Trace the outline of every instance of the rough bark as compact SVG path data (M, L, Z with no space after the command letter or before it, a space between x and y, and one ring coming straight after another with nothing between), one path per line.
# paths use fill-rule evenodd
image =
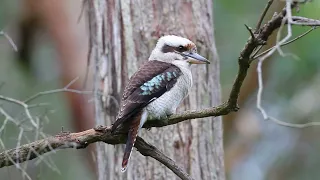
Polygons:
M130 1L120 1L112 0L107 2L104 19L103 39L105 43L106 61L106 74L104 81L105 107L107 111L106 124L110 124L114 121L122 91L128 79L137 69L141 63L147 60L158 38L163 35L174 34L189 38L198 46L199 53L207 57L212 63L207 66L196 66L192 68L194 83L194 87L182 105L181 110L196 109L218 105L220 101L219 66L219 62L215 47L213 29L212 1L207 0L193 1L171 1L167 0L159 1L144 1L140 0ZM213 121L209 117L202 120L185 122L180 124L163 128L154 128L149 131L142 130L140 134L146 141L154 145L171 158L179 165L186 169L193 179L225 179L223 157L222 130L222 124L220 116ZM152 159L142 156L134 150L127 173L121 174L120 167L123 151L121 146L107 146L107 165L106 172L111 179L178 179L175 175L163 165Z

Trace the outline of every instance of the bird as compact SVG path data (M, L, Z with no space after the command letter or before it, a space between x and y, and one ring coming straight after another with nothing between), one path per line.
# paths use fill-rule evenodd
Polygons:
M159 38L147 61L131 76L124 90L122 97L118 114L111 128L111 133L114 133L121 124L128 124L128 132L126 144L123 157L121 172L125 172L127 168L131 153L139 131L147 120L156 119L166 119L171 115L175 113L177 108L184 98L186 97L192 86L192 75L190 67L193 64L210 64L210 61L198 54L196 45L190 40L186 38L174 35L166 35Z

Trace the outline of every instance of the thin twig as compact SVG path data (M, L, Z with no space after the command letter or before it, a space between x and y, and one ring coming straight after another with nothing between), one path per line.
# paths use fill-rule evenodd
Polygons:
M280 47L287 43L288 44L293 42L311 32L314 28L311 29L305 33L297 37L289 41L292 35L292 26L291 26L293 21L292 18L292 14L291 9L292 11L291 1L287 0L285 9L286 15L283 19L279 30L277 36L277 42L275 46L258 59L257 71L258 75L258 89L256 105L257 109L261 112L262 115L265 120L270 120L280 125L288 127L297 128L304 128L309 127L313 125L320 125L320 123L318 122L311 122L304 124L300 124L284 122L275 118L270 116L262 106L262 97L263 89L262 66L263 62L269 57L277 50L281 56L285 56L287 54L284 54ZM287 33L286 37L281 40L280 39L282 26L283 28L285 24L287 23Z
M31 146L30 151L28 154L29 157L30 155L30 153L34 153L38 158L38 159L35 163L35 165L37 165L41 162L45 163L50 169L58 173L58 174L62 174L61 173L58 168L55 164L54 162L50 162L45 159L45 155L49 156L48 155L54 153L56 153L56 151L55 150L51 148L51 151L45 154L41 155L33 148ZM33 142L29 140L28 137L25 137L28 143L29 143ZM50 157L49 158L49 160L51 160Z
M310 33L312 31L316 29L316 27L313 27L309 29L309 30L298 36L280 45L282 47L286 45L290 44L299 39ZM257 55L252 58L252 61L257 59L264 55L276 47L274 46Z
M252 59L252 57L256 56L259 51L263 48L263 45L260 45L257 50L253 53L253 56L252 54L250 59Z
M70 86L74 84L79 78L80 77L78 77L74 79L63 88L61 89L57 89L45 91L37 93L29 97L22 102L27 103L29 103L35 99L41 96L51 94L63 92L70 92L80 94L93 94L93 91L83 91L74 89L70 89Z
M280 27L283 27L283 24L288 23L288 35L280 41L278 35L278 41L277 46L259 59L265 58L277 50L281 53L281 45L288 42L288 40L291 36L291 7L289 7L290 11L288 11L288 6L260 28L257 34L255 34L255 39L251 38L248 40L238 59L239 63L239 70L229 96L228 101L216 107L212 107L198 111L188 111L173 115L166 120L163 119L158 121L148 121L143 127L160 127L178 123L186 120L211 116L221 116L238 110L237 104L240 91L243 82L246 77L251 62L250 59L251 55L254 53L256 48L260 46L259 42L267 41L271 34ZM0 155L0 168L5 166L16 165L18 163L37 158L38 156L46 153L52 151L54 152L59 149L72 148L85 148L90 144L98 141L102 141L109 144L117 144L124 143L126 139L126 129L121 129L114 134L110 134L110 127L103 126L98 128L76 133L62 133L54 137L50 137L21 146L15 149L3 151ZM283 122L276 119L270 116L265 115L271 120L280 125L289 125L289 127L307 127L319 124L314 122L300 125ZM159 158L157 160L164 164L173 171L174 162L164 161ZM141 153L150 154L149 149L139 149L139 145L136 142L136 146ZM29 153L31 145L37 153ZM260 82L262 86L262 76L260 76L261 80ZM11 98L8 102L14 102ZM261 70L262 61L261 60L260 69ZM18 156L14 153L20 153ZM26 103L24 102L17 101L20 103ZM38 149L34 147L40 147ZM287 2L287 4L292 5Z
M16 53L17 51L18 53L18 49L16 45L12 39L7 33L2 30L1 32L0 30L0 35L3 35L8 41Z
M6 125L6 120L11 121L12 122L17 126L19 126L19 123L12 117L1 107L0 108L0 113L4 116L5 116L6 119L1 128L0 129L0 135L2 131Z
M245 24L244 24L246 28L249 32L251 36L251 37L254 41L256 38L253 31L252 32L252 28L251 28Z
M29 105L21 101L8 97L7 97L0 95L0 100L2 100L16 104L22 106L24 109L24 111L26 115L30 121L32 125L36 128L39 128L38 124L35 122L29 110Z
M296 16L292 16L292 20L291 24L295 25L304 26L320 26L320 20L312 19L304 17Z
M276 123L277 124L287 127L292 128L306 128L314 126L320 126L320 122L309 122L301 124L293 123L284 122L284 121L278 119L271 116L268 116L268 119Z
M269 0L266 6L265 7L265 8L259 19L259 20L255 29L255 33L259 33L258 32L265 17L267 12L268 12L269 9L273 2L273 0Z
M265 55L260 58L259 58L257 67L258 79L258 89L256 105L257 109L261 112L262 115L265 120L269 119L269 117L267 113L263 107L261 102L262 100L263 87L262 68L263 62L269 57L277 50L278 50L279 54L283 56L284 54L281 49L280 46L282 44L289 40L289 39L292 35L291 22L292 22L291 9L291 2L287 1L286 4L285 8L285 12L286 16L282 19L280 27L280 30L278 31L277 38L277 42L274 48L274 49L271 50ZM286 36L281 40L280 39L281 32L281 28L284 27L285 22L287 22L288 31Z
M34 159L44 154L54 151L62 149L73 148L79 149L86 148L89 144L97 142L102 141L109 144L119 144L125 143L126 135L124 134L113 136L110 131L111 127L101 126L94 129L90 129L82 132L76 133L62 133L55 136L50 137L17 147L13 149L4 151L5 152L0 153L0 168L7 166L16 165L23 162ZM141 138L137 136L137 140L135 146L140 153L145 156L149 156L157 160L166 166L174 172L179 177L184 180L192 180L192 178L180 167L172 160L166 156L160 151L155 147L147 143Z
M27 178L28 180L32 180L31 178L26 172L23 168L21 168L19 163L12 158L13 157L9 155L7 151L4 152L0 154L3 156L5 156L6 161L11 163L11 165L15 165L16 168L22 172L22 176ZM5 148L5 146L1 138L0 139L0 145L4 150ZM0 160L2 158L1 156ZM18 152L17 150L16 152Z

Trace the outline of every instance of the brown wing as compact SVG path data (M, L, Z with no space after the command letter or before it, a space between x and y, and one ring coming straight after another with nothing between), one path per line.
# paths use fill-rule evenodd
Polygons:
M124 91L123 96L121 101L121 105L116 122L113 124L112 131L114 131L119 125L128 120L136 113L146 106L151 102L172 88L181 74L181 70L173 64L152 60L154 61L149 61L143 64L139 69L130 79Z

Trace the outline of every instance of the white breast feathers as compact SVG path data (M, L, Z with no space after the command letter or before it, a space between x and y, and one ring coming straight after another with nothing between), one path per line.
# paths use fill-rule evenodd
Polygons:
M179 61L173 61L172 63L178 67L179 67L182 73L182 75L178 78L176 83L175 84L169 91L165 93L147 106L145 109L148 113L148 119L158 119L165 118L170 115L176 112L176 110L179 105L182 101L187 95L189 91L192 86L192 75L190 70L190 66L187 62Z

